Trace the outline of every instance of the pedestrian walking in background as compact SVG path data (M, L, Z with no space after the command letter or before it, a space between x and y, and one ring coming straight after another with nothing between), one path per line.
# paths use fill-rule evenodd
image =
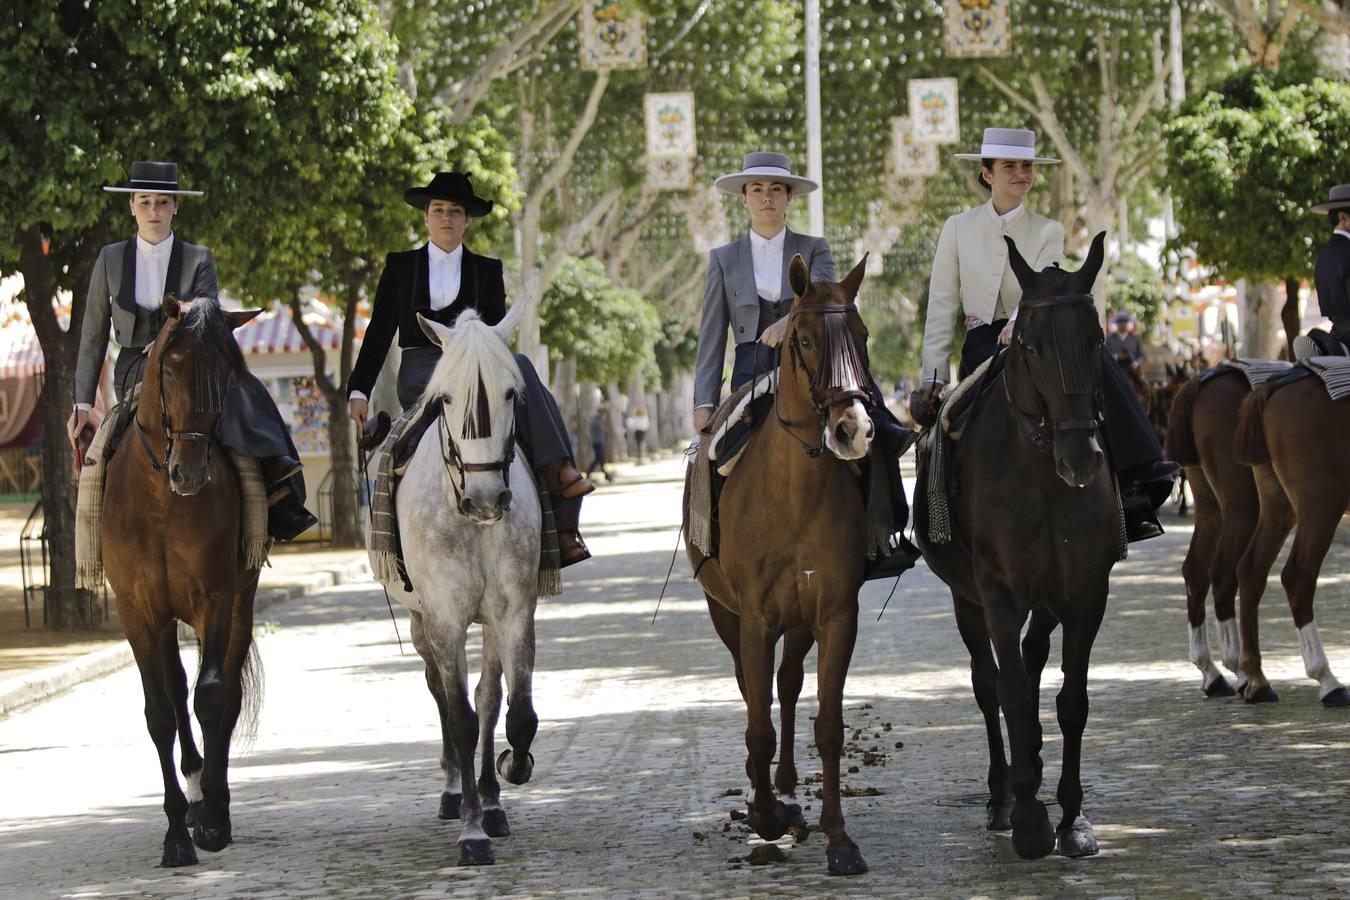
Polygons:
M605 477L606 482L613 482L613 476L606 470L607 456L608 406L602 404L589 423L589 434L593 455L585 473L587 478L598 468Z
M625 425L629 433L633 436L635 445L637 462L640 463L644 462L644 444L647 432L650 428L650 420L644 405L639 405L634 408L633 412L627 419Z

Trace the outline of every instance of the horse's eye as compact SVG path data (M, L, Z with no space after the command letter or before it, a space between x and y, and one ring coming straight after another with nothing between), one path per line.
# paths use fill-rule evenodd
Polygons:
M506 402L514 402L517 396L515 388L511 388L506 391L505 398Z
M811 349L811 341L809 337L803 336L799 338L799 342L800 346L804 349Z

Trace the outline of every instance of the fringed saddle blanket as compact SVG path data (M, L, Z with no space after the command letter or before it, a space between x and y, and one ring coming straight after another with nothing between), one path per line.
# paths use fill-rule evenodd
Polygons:
M114 407L102 421L88 450L79 478L76 518L76 574L78 587L93 590L101 589L104 579L101 540L104 486L108 456L108 443L112 437L120 408ZM246 566L249 570L260 569L267 561L272 542L267 532L268 503L267 492L258 460L229 452L236 467L241 487L241 542ZM133 415L139 392L138 385L127 402Z
M1290 370L1291 364L1285 361L1261 359L1239 359L1221 361L1215 369L1219 371L1228 370L1240 372L1248 381L1250 388L1254 390L1273 377L1280 375Z
M937 426L924 430L916 451L927 458L926 493L927 497L929 538L933 543L946 544L952 539L948 470L948 457L951 451L950 444L960 440L963 431L952 426L951 415L963 399L982 382L994 360L992 356L966 378L948 387L943 391Z
M392 423L388 434L372 458L370 468L375 474L375 486L371 498L371 526L368 551L370 564L375 580L388 587L398 590L411 589L401 552L396 513L396 497L399 473L394 472L393 449L403 435L421 416L423 409L420 404L405 412ZM537 589L537 597L542 598L560 595L562 588L560 551L551 498L535 478L531 468L522 451L521 458L527 462L526 468L535 485L541 510L541 537Z

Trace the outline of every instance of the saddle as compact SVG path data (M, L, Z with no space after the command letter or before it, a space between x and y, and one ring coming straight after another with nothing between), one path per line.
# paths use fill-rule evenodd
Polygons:
M1293 346L1296 361L1300 362L1318 356L1341 357L1349 355L1346 346L1338 339L1331 334L1321 329L1312 329L1305 335L1299 335L1294 339Z
M1224 360L1217 365L1201 373L1198 379L1201 385L1216 377L1227 374L1239 374L1247 379L1250 389L1254 390L1272 379L1283 376L1292 369L1292 365L1286 361L1275 360L1238 358L1231 360Z

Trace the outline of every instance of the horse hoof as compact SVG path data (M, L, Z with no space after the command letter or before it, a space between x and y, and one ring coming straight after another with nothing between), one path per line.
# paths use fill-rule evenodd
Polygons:
M185 817L185 824L190 827L197 823L202 805L202 801L189 802Z
M1272 703L1276 703L1279 699L1277 694L1268 684L1254 690L1249 689L1245 695L1245 699L1249 704Z
M750 825L761 838L767 841L774 841L781 837L788 831L788 817L786 808L783 802L775 800L773 818L767 819L751 807L748 817Z
M1091 823L1084 816L1080 815L1070 824L1061 826L1057 833L1057 851L1059 855L1071 858L1077 858L1095 855L1099 849Z
M1216 679L1202 688L1207 698L1222 698L1235 696L1237 692L1227 679L1220 675Z
M194 826L192 832L193 842L198 848L211 852L219 852L232 842L232 831L230 823L226 821L222 826L206 826L200 823Z
M990 831L1008 831L1012 829L1012 812L1015 800L1010 793L998 800L991 798L986 804L986 828Z
M520 755L508 748L502 751L497 760L496 767L499 775L512 784L519 785L525 784L530 780L534 764L533 756L529 751L525 752L523 765L517 764Z
M462 795L457 793L451 793L447 791L443 791L440 797L440 801L438 813L438 818L442 820L448 820L459 819L462 800Z
M803 829L808 827L808 823L806 822L801 805L795 802L785 802L784 807L786 812L788 829Z
M851 847L827 848L827 857L829 875L859 875L868 872L868 867L860 851L855 845Z
M1323 706L1329 708L1341 708L1350 707L1350 692L1344 687L1339 687L1326 695L1320 700Z
M191 841L184 839L174 841L166 840L160 865L166 868L180 867L198 864L198 857Z
M1012 846L1018 856L1024 859L1040 859L1050 854L1055 848L1056 836L1044 804L1036 800L1030 823L1020 827L1014 822L1012 833Z
M505 812L501 808L484 809L483 816L483 829L492 838L509 836L511 832Z
M467 866L492 865L495 861L491 847L491 841L487 839L462 840L459 844L460 851L458 865Z

